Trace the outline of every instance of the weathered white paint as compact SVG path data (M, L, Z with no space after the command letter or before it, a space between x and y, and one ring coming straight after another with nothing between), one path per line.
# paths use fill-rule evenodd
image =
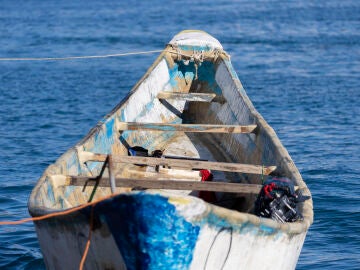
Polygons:
M183 31L176 35L169 43L170 44L178 46L193 46L208 47L212 49L222 49L222 46L220 42L216 39L210 35L202 31L190 30L188 31Z
M178 212L190 222L201 225L201 230L197 241L190 269L211 269L215 270L220 269L270 269L295 269L298 258L305 238L306 232L298 234L290 234L279 228L277 229L262 223L260 218L255 222L242 213L232 213L233 217L230 215L222 221L218 220L219 224L213 223L211 215L217 215L216 206L211 205L193 197L181 198L172 196L168 201L176 206ZM224 221L223 225L220 224Z
M222 230L206 225L201 231L194 254L193 260L191 265L191 269L257 269L295 269L296 264L304 241L305 234L301 234L294 236L290 239L288 235L280 231L274 235L268 236L258 235L252 230L246 231L246 224L244 224L244 233L235 231L225 228Z
M132 106L125 106L122 111L124 119L121 120L130 122L133 121L143 122L156 121L163 121L160 117L161 113L167 115L171 112L162 106L160 106L160 103L156 97L160 91L165 90L171 90L170 82L170 78L168 68L164 58L154 69L150 74L139 86L136 92L131 95L127 102ZM157 108L158 112L149 115L150 110L145 106L151 102L153 102L153 107Z
M35 226L44 260L47 269L51 269L60 270L64 269L75 270L79 269L80 262L84 252L90 228L88 220L81 221L78 219L70 223L64 224L54 220L49 226L48 222L36 222ZM113 269L126 270L126 266L121 254L118 249L116 244L105 223L103 223L101 229L92 231L91 242L84 269Z
M268 161L276 161L276 165L301 188L309 195L308 190L293 162L274 132L253 107L241 85L225 53L218 55L222 47L216 39L201 31L185 31L174 37L170 44L180 47L195 46L200 50L204 49L216 51L217 62L215 80L226 102L196 105L199 113L195 119L201 123L224 124L257 124L259 129L257 134L242 134L214 135L202 141L184 134L164 134L157 132L134 131L126 134L126 141L131 144L147 144L149 150L166 148L164 154L192 157L207 157L211 160L223 160L259 164ZM301 222L280 224L272 220L259 218L249 213L243 213L208 204L201 200L187 195L188 191L176 194L171 191L148 191L148 193L159 193L176 207L176 214L195 226L199 226L199 233L192 256L192 263L184 268L199 269L294 269L308 228L312 222L312 200L307 201L299 207L306 219ZM192 75L185 78L171 78L174 65L172 54L163 53L133 90L131 95L81 142L67 152L54 164L47 169L32 193L29 202L30 213L35 216L78 205L87 201L92 191L92 187L87 187L84 192L79 188L63 186L63 177L49 177L62 174L71 175L96 175L101 167L100 161L87 167L82 163L90 157L86 151L98 150L126 154L126 150L120 143L116 125L120 122L159 122L172 123L182 121L179 117L166 107L156 98L160 91L189 92ZM77 269L84 248L89 229L89 218L77 211L72 215L52 220L39 221L35 223L40 244L48 269ZM100 220L102 226L94 230L86 267L88 269L108 268L125 269L124 260L106 223ZM181 113L185 108L185 101L177 100L167 100L171 106ZM116 169L120 173L132 175L135 165L121 165ZM98 199L111 193L109 189L98 187L94 199ZM138 172L151 175L151 170L137 168ZM254 183L259 179L249 177ZM234 181L242 179L239 174ZM136 191L128 193L135 196ZM165 51L172 50L171 45ZM145 224L148 217L144 216ZM198 174L195 179L200 180Z

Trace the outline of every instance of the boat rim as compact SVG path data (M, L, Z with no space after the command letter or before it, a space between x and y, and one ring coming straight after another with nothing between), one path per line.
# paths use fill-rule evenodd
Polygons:
M291 234L298 234L306 231L313 222L313 204L311 198L304 202L302 209L303 220L295 222L280 223L271 219L258 217L254 214L241 212L210 204L205 202L207 206L211 208L218 216L226 219L237 220L240 222L249 222L256 226L261 227L263 226L279 230ZM35 196L49 174L49 169L66 155L69 151L76 151L76 148L81 145L90 137L120 108L121 108L128 98L137 90L139 85L148 77L150 73L166 55L173 44L167 45L142 77L117 105L101 120L73 147L70 148L64 153L52 164L46 169L41 177L36 184L31 193L29 198L28 205L29 213L34 217L41 216L52 213L60 213L65 210L37 206L35 203ZM310 193L298 170L290 156L273 129L264 119L261 114L257 111L244 90L241 94L245 102L258 125L260 125L277 147L283 157L294 166L297 183L300 189ZM222 57L228 61L227 67L228 71L232 75L238 89L243 89L240 81L232 68L230 61L225 51L220 47L223 53ZM204 33L217 41L215 38L203 31L195 30L185 30L174 36L175 37L183 33L191 33L195 31L200 33ZM114 194L114 197L119 196L138 194L140 191L132 191L125 194ZM196 199L198 199L190 196L184 196ZM77 208L76 206L67 209ZM107 201L109 198L105 198ZM57 217L61 218L62 216Z

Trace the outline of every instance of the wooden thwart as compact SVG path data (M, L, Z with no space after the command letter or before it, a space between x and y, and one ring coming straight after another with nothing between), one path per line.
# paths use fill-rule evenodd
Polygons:
M226 182L200 182L194 181L172 180L142 179L134 179L116 178L115 181L117 187L127 187L141 189L159 189L182 190L212 191L217 192L242 193L252 193L256 194L260 192L262 186L253 184L230 183ZM110 182L108 178L104 177L102 179L92 178L80 176L67 176L67 181L69 185L82 186L93 186L98 180L98 186L103 187L110 187Z
M172 92L165 92L163 91L158 93L157 98L160 99L173 99L186 101L205 102L211 102L215 99L216 95L215 93L192 93Z
M224 125L202 124L181 124L159 123L150 123L128 122L118 122L117 128L121 131L128 130L141 130L164 131L173 131L190 132L194 132L199 133L197 132L210 133L253 133L257 126L255 125Z
M218 171L240 172L244 173L268 175L276 169L276 166L266 166L246 164L233 163L217 162L208 161L188 160L165 158L144 157L130 156L111 155L112 162L120 163L141 164L152 166L163 166L180 168L191 169L206 169ZM106 160L107 155L103 154L96 154L89 152L83 152L82 156L82 160L87 161L102 161L102 162Z

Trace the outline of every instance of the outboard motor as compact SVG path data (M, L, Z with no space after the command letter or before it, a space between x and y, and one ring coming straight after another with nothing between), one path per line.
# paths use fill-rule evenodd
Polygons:
M299 190L295 192L294 185L288 178L269 178L264 184L257 198L255 205L255 214L262 217L270 218L277 221L282 223L287 222L294 222L303 219L302 215L298 212L297 207L297 203L303 202L311 197L309 196L303 196Z

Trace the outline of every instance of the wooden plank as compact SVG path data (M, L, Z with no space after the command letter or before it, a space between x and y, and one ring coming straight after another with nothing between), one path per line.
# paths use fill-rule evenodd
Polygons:
M112 194L114 194L116 191L116 187L115 172L115 165L113 161L113 155L108 155L108 160L109 164L108 168L109 172L109 181L111 189Z
M276 166L266 166L246 164L235 163L217 162L208 161L190 160L186 160L166 158L143 157L137 156L127 156L113 155L112 158L113 162L123 163L138 164L142 164L150 166L162 166L183 168L190 169L206 169L218 171L241 172L243 173L268 175L276 169ZM106 155L94 154L94 156L88 155L87 161L103 161L106 159Z
M106 161L108 155L104 154L94 153L86 151L82 151L78 153L79 157L79 160L84 163L89 161L104 162Z
M249 184L236 183L220 182L206 182L194 181L172 180L142 179L138 179L116 178L115 181L117 187L127 187L143 189L160 189L183 190L211 191L218 192L241 193L251 193L258 194L262 187L261 185ZM80 186L85 186L83 185L91 186L95 184L95 179L97 178L92 178L80 176L68 176L67 181L69 185ZM98 185L101 187L110 187L110 182L108 178L104 177L100 181Z
M128 122L118 122L117 128L121 131L126 130L141 130L164 131L171 131L192 132L215 133L252 133L256 129L257 125L223 125L201 124L181 124L159 123L150 123Z
M157 98L160 99L172 99L188 101L199 102L212 102L216 96L216 94L214 93L192 93L172 92L165 92L163 91L158 93Z

